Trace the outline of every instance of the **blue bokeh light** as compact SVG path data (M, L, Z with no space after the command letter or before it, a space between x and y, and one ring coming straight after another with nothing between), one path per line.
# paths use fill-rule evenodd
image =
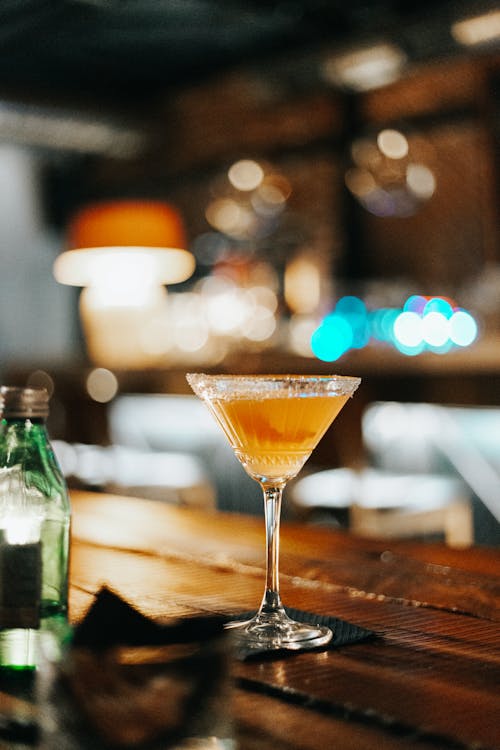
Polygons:
M364 301L357 297L353 296L343 296L337 303L335 307L335 314L345 319L349 324L352 330L352 341L350 345L353 348L363 348L369 342L370 336L370 332L368 322L368 313Z
M334 313L327 316L320 326L316 330L313 334L311 340L311 347L313 352L318 359L329 362L337 360L347 351L351 348L353 340L353 331L348 321L340 315Z
M423 316L426 316L431 313L439 313L448 319L452 316L453 312L453 307L447 299L434 297L427 301L425 306L423 310Z
M414 312L421 315L429 299L421 295L411 295L404 304L403 309L404 312Z
M450 298L414 294L407 298L402 308L380 308L369 311L364 301L352 295L346 295L338 300L333 311L327 315L312 335L311 347L315 356L324 361L335 361L351 349L361 349L374 340L395 347L399 352L408 356L415 356L426 351L438 354L445 354L454 348L470 346L476 339L479 332L478 325L471 313L458 307Z
M363 316L367 316L367 310L364 301L355 296L348 295L340 298L336 304L335 309L336 312L343 315L356 314Z

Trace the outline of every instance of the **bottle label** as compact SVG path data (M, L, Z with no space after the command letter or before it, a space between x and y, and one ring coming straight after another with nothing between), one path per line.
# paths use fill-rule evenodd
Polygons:
M41 584L42 575L41 541L23 544L12 544L2 541L0 545L0 628L39 628L40 622Z

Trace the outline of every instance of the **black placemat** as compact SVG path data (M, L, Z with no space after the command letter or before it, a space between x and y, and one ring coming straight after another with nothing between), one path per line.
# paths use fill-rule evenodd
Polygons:
M357 643L366 640L375 636L374 631L330 615L322 615L293 608L286 607L285 611L289 617L297 621L310 624L326 626L333 630L333 638L326 644L311 650L316 651L330 650L339 647ZM256 648L247 648L237 643L235 651L236 658L243 661L255 658L280 658L300 653L300 650L277 649L272 651ZM245 612L232 617L232 621L250 619L256 612Z

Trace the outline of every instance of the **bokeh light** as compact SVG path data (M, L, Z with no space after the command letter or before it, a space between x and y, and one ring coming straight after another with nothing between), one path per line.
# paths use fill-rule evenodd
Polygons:
M331 362L340 358L344 353L350 349L353 339L353 331L348 321L341 315L334 313L327 317L319 327L314 332L311 339L311 347L313 352L317 358L323 361Z
M245 158L234 162L227 171L219 174L211 181L210 199L205 209L205 217L209 225L234 243L258 242L270 236L278 230L287 207L287 202L292 190L290 182L269 164L256 161L252 159ZM221 244L206 236L196 248L197 257L218 253Z
M333 311L314 329L310 339L312 352L319 360L334 361L351 349L362 348L371 342L379 342L393 347L406 356L415 356L424 352L431 352L435 354L445 354L454 348L470 346L477 339L479 331L478 324L471 313L456 306L452 299L445 297L435 297L415 294L408 297L401 308L384 308L368 311L364 300L354 296L344 296L338 300Z
M393 159L400 159L404 158L408 155L409 147L408 141L404 135L398 131L390 129L384 129L378 135L377 140L377 144L381 152L387 157Z
M39 369L30 373L27 379L27 386L37 388L44 388L47 392L50 399L54 393L55 387L54 380L50 374L43 370Z
M264 177L264 172L261 166L255 161L247 159L243 159L234 163L230 168L228 172L228 177L231 184L237 189L241 191L251 191L256 189L261 183Z
M417 347L421 345L424 337L422 323L422 319L417 313L405 311L398 315L394 323L394 335L397 341L402 345L406 347Z
M463 310L458 310L450 317L450 338L455 345L463 347L466 347L472 344L475 340L478 334L478 327L476 322L471 314Z
M368 323L368 313L364 302L360 298L353 296L345 296L338 301L335 310L336 314L343 316L350 326L352 331L352 341L351 346L354 348L362 348L367 344L370 337Z
M403 310L417 313L421 315L429 299L421 295L411 295L405 302L403 306Z
M312 349L312 337L317 327L317 321L311 316L304 314L293 314L290 319L288 329L288 345L291 351L301 356L307 357L314 356Z
M230 236L239 237L243 236L251 231L253 226L253 216L247 207L230 198L221 198L213 201L206 207L206 216L207 220L212 226Z
M271 311L259 305L255 310L253 315L248 317L241 326L243 334L248 340L258 342L264 341L270 338L276 330L276 321L275 317Z
M427 300L423 310L423 315L427 316L431 313L439 313L447 319L451 317L453 313L453 309L452 304L448 299L440 297L434 297Z
M398 130L386 128L373 135L357 138L351 146L352 166L346 171L344 179L348 189L363 207L375 216L382 217L407 217L415 214L435 193L437 184L435 175L429 166L415 160L416 155L420 160L422 148L418 146L423 137L413 132L411 142L406 135Z
M106 403L112 400L117 394L119 385L116 377L113 372L105 368L94 368L89 374L86 381L86 385L87 391L91 399L100 403Z
M424 340L430 347L441 347L445 345L449 338L449 328L448 319L440 312L430 311L432 312L425 313L422 319L422 331Z
M409 189L416 197L423 201L430 199L436 190L436 178L430 169L425 165L413 163L408 166L406 174L406 182Z

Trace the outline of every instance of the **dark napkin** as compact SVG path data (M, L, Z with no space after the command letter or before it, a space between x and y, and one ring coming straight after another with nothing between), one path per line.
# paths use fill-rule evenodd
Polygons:
M300 622L326 626L333 630L334 635L329 643L310 650L317 651L329 650L363 641L375 636L375 632L368 629L330 615L321 615L293 608L285 607L286 612L290 618ZM248 649L237 643L235 657L242 661L254 658L276 658L301 653L300 651L281 649L270 651L253 647ZM246 612L235 616L232 621L250 619L256 612Z
M138 646L158 646L170 644L190 643L199 640L208 640L221 634L226 618L219 615L195 616L164 625L157 623L144 615L137 609L106 587L102 587L97 594L95 599L84 618L75 628L72 638L72 647L85 647L96 650L106 649L117 645Z

